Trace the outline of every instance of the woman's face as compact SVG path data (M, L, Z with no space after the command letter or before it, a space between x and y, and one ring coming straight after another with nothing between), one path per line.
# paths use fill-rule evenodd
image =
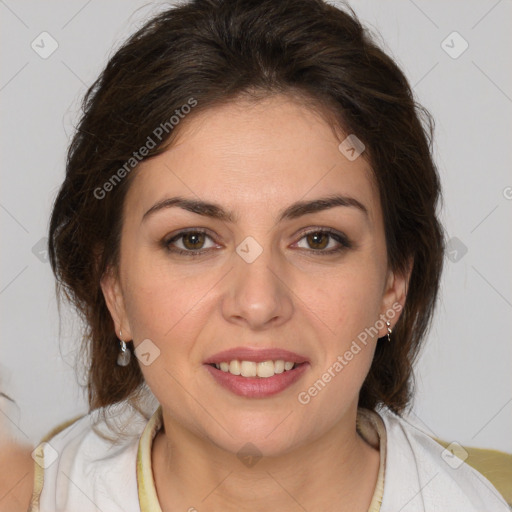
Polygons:
M404 303L405 279L388 271L383 221L377 190L364 155L338 147L345 136L338 140L329 125L313 111L286 96L275 96L256 103L237 102L213 108L181 122L179 137L168 151L139 165L126 198L118 279L108 273L101 284L117 328L126 340L133 340L140 367L150 388L164 408L164 421L172 421L196 435L234 453L249 441L264 455L279 455L314 441L345 420L353 423L359 392L371 363L378 337L386 336L385 315L397 322L399 305ZM194 212L169 200L177 198L216 206L196 208ZM298 364L293 370L283 370L280 360ZM224 361L220 369L209 363ZM333 205L326 200L339 196ZM231 354L216 354L233 349Z

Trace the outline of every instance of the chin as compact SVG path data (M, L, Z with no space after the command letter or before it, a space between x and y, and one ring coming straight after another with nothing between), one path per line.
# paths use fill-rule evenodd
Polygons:
M237 415L224 416L222 425L225 429L219 428L215 437L210 434L209 439L219 447L240 457L246 455L256 455L268 457L274 457L286 454L301 444L300 439L303 435L299 426L284 420L291 411L283 414L273 414L269 411L258 413L249 413Z

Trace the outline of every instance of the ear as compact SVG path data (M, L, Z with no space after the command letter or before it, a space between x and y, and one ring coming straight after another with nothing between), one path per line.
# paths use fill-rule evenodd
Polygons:
M116 334L119 338L119 332L122 331L122 339L127 342L133 338L126 313L123 293L117 273L112 267L109 267L102 276L100 283L105 301L115 325Z
M408 261L405 271L400 272L389 270L387 276L386 283L382 300L381 312L380 319L387 320L391 323L391 330L397 322L405 305L410 278L413 266L413 258ZM387 325L379 333L379 337L387 335Z

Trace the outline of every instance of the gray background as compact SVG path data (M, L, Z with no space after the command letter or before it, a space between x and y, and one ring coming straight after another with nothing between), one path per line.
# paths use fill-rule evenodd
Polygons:
M402 66L415 90L418 100L429 109L437 121L435 153L444 188L443 222L451 239L437 315L418 366L416 404L410 419L432 435L471 446L491 447L512 452L512 345L509 338L512 331L512 176L511 169L512 97L511 35L512 5L511 0L473 1L352 1L352 6L364 22L382 35L381 44ZM0 285L0 378L2 390L17 400L18 407L3 418L23 440L35 443L56 424L88 409L73 369L79 321L65 306L59 322L52 273L41 249L53 200L63 177L66 148L78 117L80 99L119 43L162 5L134 0L0 1L2 66L0 78L1 156L0 222L2 241ZM30 47L33 41L41 47L41 32L47 31L59 46L46 60ZM45 39L45 52L52 42Z

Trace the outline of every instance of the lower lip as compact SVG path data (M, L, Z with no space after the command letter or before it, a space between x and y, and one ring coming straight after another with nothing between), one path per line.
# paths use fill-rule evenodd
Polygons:
M296 382L304 373L309 365L308 363L302 363L292 370L285 371L282 373L266 378L237 376L230 373L220 370L215 367L208 364L205 366L215 380L221 385L230 391L237 395L249 398L262 398L278 394Z

